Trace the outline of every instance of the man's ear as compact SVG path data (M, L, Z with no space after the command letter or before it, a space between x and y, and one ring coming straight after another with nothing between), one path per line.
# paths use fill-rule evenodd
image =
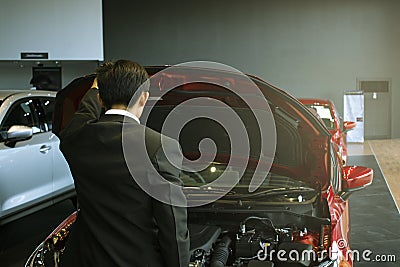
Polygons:
M144 106L146 103L149 97L149 92L145 91L144 93L143 91L139 99L139 104L140 106Z
M91 88L98 88L97 79L98 78L95 78L92 84Z

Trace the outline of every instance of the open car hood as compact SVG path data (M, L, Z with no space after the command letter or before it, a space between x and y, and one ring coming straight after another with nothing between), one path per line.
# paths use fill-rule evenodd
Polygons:
M283 113L279 117L285 120L295 128L296 133L299 137L299 144L296 145L301 154L301 164L293 164L286 167L288 173L293 173L293 178L300 179L308 183L311 187L323 190L327 189L329 182L329 156L330 134L321 122L305 107L297 100L286 92L254 76L248 76L260 89L270 104L271 110L276 113ZM57 94L54 115L53 128L53 132L57 135L66 127L78 107L80 100L90 88L95 77L93 74L75 79ZM150 96L156 97L163 90L162 86L170 81L173 77L165 75L166 76L157 77L156 88L152 85L150 89ZM236 79L235 74L218 70L208 70L212 79L218 79L231 82ZM285 135L281 134L278 129L277 134L278 141L277 148L277 152L289 149L284 139ZM164 97L168 105L178 105L180 100L184 101L185 99L180 99L175 97ZM150 76L165 69L167 67L148 67L147 70ZM191 75L190 72L184 72L178 77L182 80L182 75ZM192 90L190 85L183 90L187 91ZM152 128L152 125L146 125ZM210 90L208 86L206 90Z

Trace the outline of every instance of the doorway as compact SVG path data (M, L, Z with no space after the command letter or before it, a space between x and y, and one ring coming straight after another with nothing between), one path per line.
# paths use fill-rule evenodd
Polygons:
M391 79L376 79L372 80L364 79L357 80L358 89L364 92L364 131L365 139L391 139L391 89L390 91L391 83Z

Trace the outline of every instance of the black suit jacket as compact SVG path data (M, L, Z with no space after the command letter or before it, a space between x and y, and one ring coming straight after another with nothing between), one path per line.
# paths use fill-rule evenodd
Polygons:
M182 161L178 142L166 137L166 143L169 147L168 158L174 159L175 165L171 164L161 148L161 134L139 124L133 119L119 115L101 115L101 108L97 100L97 89L90 89L81 101L80 106L70 123L60 134L60 148L69 164L74 180L80 209L76 222L73 227L61 261L61 266L130 266L169 267L188 266L189 258L189 238L187 226L187 212L185 208L165 204L149 196L134 180L124 158L122 142L122 128L125 124L124 132L129 138L129 144L133 149L146 139L147 155L138 154L133 156L139 162L134 162L135 178L146 179L151 175L146 164L140 164L140 158L149 157L152 165L166 180L177 184L181 183L179 176L179 165ZM155 184L153 190L166 190L165 195L171 194L165 183L158 188Z

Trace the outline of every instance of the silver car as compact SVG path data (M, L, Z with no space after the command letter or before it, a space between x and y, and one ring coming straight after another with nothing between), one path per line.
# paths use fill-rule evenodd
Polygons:
M67 163L59 149L59 138L52 133L52 119L56 92L48 91L22 90L0 90L0 225L16 219L65 199L69 198L73 199L75 195L73 180Z

